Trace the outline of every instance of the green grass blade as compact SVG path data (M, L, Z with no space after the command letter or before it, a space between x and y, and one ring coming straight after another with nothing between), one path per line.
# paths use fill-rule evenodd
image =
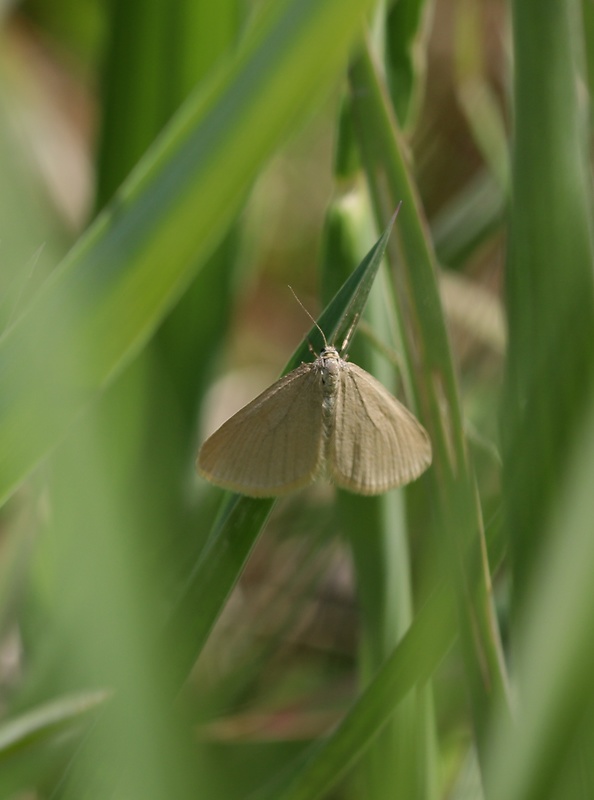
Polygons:
M195 443L197 409L223 351L230 320L239 252L239 223L232 223L214 252L206 259L194 280L130 369L105 392L95 409L103 416L105 430L120 432L107 438L112 445L111 462L121 465L123 452L129 453L129 465L121 474L134 476L133 481L126 478L129 494L142 499L151 519L162 523L146 529L155 538L146 545L167 553L183 576L203 545L209 518L205 510L181 498L181 487L186 486ZM189 2L169 3L157 0L145 4L136 0L124 4L112 3L106 6L108 35L107 58L103 61L102 107L96 205L100 209L137 162L193 88L208 79L208 74L237 48L240 19L237 0L223 0L215 5ZM131 378L131 373L139 376L140 390ZM163 564L163 572L177 568ZM140 30L131 21L140 20Z
M509 332L509 353L504 401L504 468L509 538L514 550L515 591L518 604L535 556L543 542L542 527L557 492L568 451L594 389L594 300L591 185L588 149L588 120L579 90L582 47L579 3L514 3L515 91L515 135L512 198L513 209L506 272L506 286ZM544 54L541 43L550 40L556 44L552 52Z
M417 615L410 629L353 706L337 729L325 740L314 744L294 774L280 779L276 784L249 800L266 800L273 797L283 800L311 800L325 796L368 749L375 737L389 721L397 707L393 701L404 698L415 686L423 686L429 679L452 643L455 629L455 595L441 587L427 601Z
M107 36L107 49L101 89L103 113L99 144L96 201L97 210L102 208L160 131L164 121L166 92L170 72L165 67L166 49L163 42L171 13L170 7L159 0L147 2L108 3L106 24Z
M197 83L206 76L214 63L237 42L240 13L237 0L223 0L214 5L190 2L172 4L162 1L132 0L126 3L114 3L107 6L108 19L106 23L108 34L107 51L101 89L103 114L98 157L98 181L95 207L102 208L159 133L168 119Z
M33 711L5 721L0 727L0 765L17 751L22 752L23 748L29 747L36 744L42 739L55 736L59 732L86 717L103 703L109 696L109 692L102 691L95 692L66 697L38 707Z
M437 284L435 258L415 186L411 178L399 132L371 54L367 48L353 67L351 74L353 114L378 219L383 219L394 202L402 200L402 209L396 236L388 249L396 285L396 297L401 313L404 340L412 382L421 419L431 435L434 451L433 467L424 482L433 481L432 492L436 505L436 525L445 532L453 584L458 587L461 625L460 630L472 700L472 707L481 753L485 742L487 718L493 697L506 696L507 688L498 630L493 611L481 516L466 447L459 396Z
M515 136L512 175L512 212L506 272L506 292L509 326L509 351L503 409L505 520L513 573L512 644L518 694L518 712L513 727L498 719L487 777L489 796L497 800L581 799L592 796L593 784L590 757L593 745L591 676L594 656L592 645L592 529L594 354L594 303L591 172L587 110L582 97L583 51L582 4L575 2L538 4L530 2L513 2ZM554 45L544 53L543 40Z
M208 544L189 577L176 605L175 610L167 626L165 638L166 643L175 643L175 663L171 672L173 693L179 689L203 647L230 593L238 579L274 505L274 499L256 499L234 495L225 501L211 531Z
M46 774L51 774L63 750L65 759L69 748L75 746L81 729L87 728L110 693L103 690L66 696L39 705L32 710L6 720L0 726L0 796L13 797L24 786L42 782Z
M569 465L559 485L559 497L544 531L550 545L540 554L525 592L523 607L513 634L514 660L517 668L518 714L513 726L500 719L496 727L487 778L487 796L493 800L540 800L544 798L583 800L592 796L592 775L590 758L594 741L591 712L593 701L594 641L592 635L592 622L594 611L594 583L591 576L594 559L594 538L592 534L592 487L594 483L594 409L593 405L569 460Z
M148 656L156 668L161 667L161 674L153 678L155 700L164 703L176 696L200 653L219 614L244 565L273 505L273 500L260 500L234 495L226 500L203 553L190 577L156 649L163 657ZM124 660L117 670L120 692L87 738L73 762L67 782L67 796L75 797L88 778L88 759L93 760L118 729L119 719L124 716L127 729L133 730L137 721L131 706L139 693L125 684L131 677ZM319 318L330 326L347 324L347 320L360 315L372 280L380 264L390 231L390 226ZM105 793L127 771L137 786L145 780L138 763L126 761L119 753L103 777L99 792ZM92 565L98 565L101 558L108 558L108 537L93 536L88 545L93 551ZM123 548L124 555L117 553L120 569L133 566L126 555L133 542L121 541L116 530L110 535L116 538L112 545ZM305 341L298 349L291 363L307 353ZM143 598L135 596L126 601L133 609ZM169 771L161 775L164 785L175 777ZM126 615L122 612L119 616L120 627L125 627ZM130 593L130 587L126 584L120 587L122 594ZM149 683L149 672L145 669L144 682ZM184 766L183 752L180 759ZM89 645L91 651L97 645Z
M424 40L427 29L427 19L431 12L431 0L401 0L393 4L386 19L386 57L390 92L396 113L402 127L410 129L414 126L422 100L426 68Z
M457 195L453 196L431 220L431 230L438 263L460 270L470 256L501 227L505 209L505 197L500 187L491 174L484 170L469 182Z
M112 204L76 246L28 310L0 340L0 376L6 389L0 409L0 436L4 442L0 462L0 498L5 498L67 429L74 415L135 355L185 288L234 215L255 175L277 145L291 132L341 68L370 1L295 0L276 5L253 30L235 59L221 69L207 91L190 99L132 174ZM70 362L65 370L52 368L56 358ZM66 311L64 297L73 299Z
M212 627L241 571L274 503L272 499L257 499L232 495L225 503L213 529L207 548L189 579L170 624L170 636L175 637L178 654L176 672L178 680L183 679L203 647ZM386 230L319 317L320 328L334 333L348 330L361 315L374 279L381 264L393 223L393 217ZM311 357L309 343L320 349L323 344L319 330L314 326L298 347L286 366L284 374Z
M361 688L366 687L409 628L413 616L412 573L407 535L405 492L395 491L376 497L362 497L338 491L337 506L341 529L351 548L355 573L357 598L361 617L361 632L358 653L358 675ZM429 786L436 784L436 774L432 766L433 738L425 728L424 704L429 688L412 692L403 700L399 694L392 700L385 695L384 704L398 707L356 771L356 778L368 800L379 800L397 795L430 798ZM374 224L367 194L352 190L337 199L328 210L323 285L334 283L345 272L352 271ZM396 324L391 317L393 310L386 301L389 296L385 271L377 277L364 319L380 340L392 346ZM350 351L350 358L391 388L395 385L394 366L363 337L358 337Z
M388 242L399 208L397 208L389 219L382 235L373 247L345 282L318 321L322 330L330 330L329 342L334 342L336 346L341 346L341 338L348 333L353 334L357 323L363 311L386 250Z

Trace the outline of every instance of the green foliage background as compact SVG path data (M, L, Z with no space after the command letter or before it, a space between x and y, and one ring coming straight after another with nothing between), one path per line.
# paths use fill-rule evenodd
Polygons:
M0 798L492 798L510 800L593 797L594 541L594 299L590 154L593 10L576 0L396 0L311 0L194 2L30 0L2 10L0 66L0 601ZM275 377L300 339L286 369L307 358L307 340L319 341L285 286L289 282L312 311L318 291L325 332L335 335L366 307L350 356L405 398L431 433L433 468L411 487L376 498L359 498L323 485L277 503L227 496L197 479L192 464L204 431Z

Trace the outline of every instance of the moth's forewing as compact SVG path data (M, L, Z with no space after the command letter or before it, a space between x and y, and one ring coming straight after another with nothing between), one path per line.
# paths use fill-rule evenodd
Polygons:
M322 392L312 363L302 365L275 383L224 423L201 447L197 461L198 472L209 481L223 488L255 497L267 497L285 494L308 485L317 476L322 457Z
M363 369L349 362L342 368L336 403L335 423L327 447L328 471L335 484L352 492L367 495L375 495L406 484L416 479L429 467L432 457L430 440L425 430L411 413L389 393L385 387Z

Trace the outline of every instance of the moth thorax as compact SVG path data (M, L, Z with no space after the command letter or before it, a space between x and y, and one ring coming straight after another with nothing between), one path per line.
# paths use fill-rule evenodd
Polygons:
M340 357L337 350L331 346L323 349L318 360L319 370L319 374L322 385L322 389L324 396L336 395L340 372Z
M340 357L336 349L331 347L323 349L318 360L318 372L322 390L322 416L324 440L328 441L334 426L335 410L341 368Z

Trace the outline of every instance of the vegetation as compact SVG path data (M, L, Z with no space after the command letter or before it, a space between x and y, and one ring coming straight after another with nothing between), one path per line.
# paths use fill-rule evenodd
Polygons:
M594 15L591 4L574 0L396 0L298 0L201 3L28 1L3 12L0 55L0 498L0 798L366 798L537 800L593 797L594 543L594 300L590 142ZM231 496L201 482L192 465L203 435L277 376L319 350L320 338L286 287L289 283L337 345L354 320L359 326L349 355L403 398L431 434L434 465L416 484L377 498L356 497L322 483L278 501Z

